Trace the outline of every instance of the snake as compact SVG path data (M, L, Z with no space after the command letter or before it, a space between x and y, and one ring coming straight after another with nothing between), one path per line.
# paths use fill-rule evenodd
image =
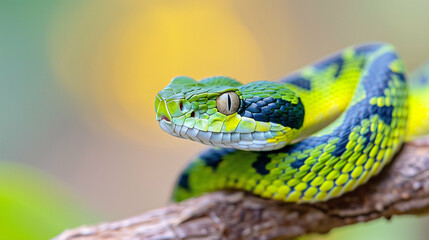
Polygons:
M197 81L190 77L180 76L173 78L169 84L156 95L155 101L156 119L163 130L171 135L212 146L200 154L186 166L178 178L171 198L178 202L209 192L228 189L249 192L260 197L288 202L305 203L325 201L342 195L365 183L380 172L392 159L404 143L429 133L429 64L424 65L408 77L403 62L394 47L390 43L374 42L349 47L337 52L276 81L257 81L243 84L230 77L222 76L209 77Z

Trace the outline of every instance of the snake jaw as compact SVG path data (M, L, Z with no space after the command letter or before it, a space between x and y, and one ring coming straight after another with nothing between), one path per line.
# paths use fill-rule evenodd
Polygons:
M173 136L190 140L215 147L225 147L238 149L248 151L270 151L282 148L289 143L287 135L290 134L294 134L293 131L278 130L258 131L247 133L242 133L232 132L228 133L222 132L213 132L201 130L194 128L189 128L184 125L179 125L167 120L162 119L158 121L162 130Z
M171 121L168 120L168 121L164 119L165 115L160 121L159 119L159 125L163 131L164 131L168 133L173 135L174 127L175 123L174 125Z

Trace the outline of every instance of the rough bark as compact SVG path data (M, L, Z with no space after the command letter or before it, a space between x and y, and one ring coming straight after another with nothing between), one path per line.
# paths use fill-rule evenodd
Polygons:
M390 165L383 169L380 175L372 179L368 183L345 195L325 202L313 204L293 204L263 199L240 192L218 192L206 195L177 204L172 204L163 208L147 212L135 217L115 222L83 227L66 231L54 240L134 239L271 239L275 238L288 239L309 233L325 233L334 228L359 222L364 222L383 217L390 218L394 215L424 213L429 207L429 137L406 144Z

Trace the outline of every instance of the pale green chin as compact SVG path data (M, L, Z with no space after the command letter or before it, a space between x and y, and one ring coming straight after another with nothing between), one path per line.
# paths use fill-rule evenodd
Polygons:
M229 133L205 131L194 128L189 128L183 125L177 125L170 121L162 120L159 120L160 127L166 132L174 136L195 141L204 144L216 147L232 148L249 151L270 151L280 149L291 142L287 139L292 139L292 135L296 135L293 129L283 127L285 130L272 131L274 130L262 131L257 131L249 133L241 133L233 132ZM290 138L286 136L290 134Z

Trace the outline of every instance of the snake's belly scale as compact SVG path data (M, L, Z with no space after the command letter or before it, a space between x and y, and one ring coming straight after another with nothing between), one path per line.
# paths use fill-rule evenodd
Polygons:
M260 141L255 140L259 135L252 133L253 141L240 141L253 146L238 149L228 148L211 148L200 155L187 166L180 176L174 189L173 200L180 201L207 192L225 189L234 189L247 191L265 198L269 198L289 202L311 202L327 200L341 195L366 182L375 175L391 160L402 144L406 136L418 135L407 131L407 122L409 114L408 88L403 63L392 46L380 43L352 47L333 55L280 80L281 84L295 92L299 96L305 111L302 124L294 125L291 129L298 129L294 137L300 141L292 141L280 148L267 151L252 151ZM242 112L238 111L242 118L264 119L258 116L262 108L256 110L244 87L239 88ZM160 126L171 134L193 139L193 137L180 132L184 127L172 120L171 128L162 125L164 120L170 123L169 118L160 115ZM233 132L221 132L225 140L208 140L208 145L223 146L232 141ZM161 99L170 115L173 108L168 108L168 100ZM269 143L280 144L280 136L274 140L263 140ZM156 107L159 115L161 103L157 102ZM225 117L225 126L232 115ZM197 138L202 142L207 144L203 138ZM272 116L269 121L277 121ZM192 128L186 127L186 131Z

